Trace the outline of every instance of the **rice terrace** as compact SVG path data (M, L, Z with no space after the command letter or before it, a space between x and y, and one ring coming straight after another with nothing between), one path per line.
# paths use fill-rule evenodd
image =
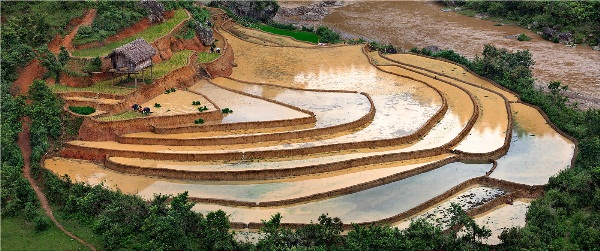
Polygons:
M102 3L93 8L82 7L63 33L52 37L44 55L51 55L62 70L55 71L45 56L29 61L20 68L10 92L30 96L13 102L25 107L49 96L35 93L48 89L60 98L54 103L39 103L46 108L57 104L62 114L57 124L63 132L53 136L52 120L38 121L44 112L33 108L24 114L23 128L18 145L23 153L25 176L33 177L50 201L41 204L49 213L52 209L67 230L91 249L206 250L260 249L264 250L292 248L294 244L262 243L276 235L316 225L335 228L334 234L354 238L361 230L382 226L404 230L424 220L436 226L441 234L473 235L474 249L501 244L501 231L526 226L526 213L532 202L545 194L549 180L575 165L579 141L556 126L541 108L523 101L522 95L461 64L417 50L406 51L358 39L322 41L328 30L297 30L293 34L275 25L253 23L223 3L208 7L195 2L169 2L141 1L147 17L104 37L95 38L97 19L110 17L102 13ZM222 231L235 238L235 246L157 246L156 239L167 239L187 234L165 234L169 228L141 219L128 219L127 212L140 210L148 214L169 215L179 206L192 212L168 217L201 218L207 233L198 238L213 236L215 242L229 238L210 235ZM117 212L125 214L118 228L157 233L138 238L103 223ZM211 231L209 225L216 212L222 212L229 225ZM131 208L109 206L112 200L130 195L140 196L129 201ZM470 220L452 226L456 207ZM9 104L2 104L3 120L10 121ZM350 240L326 242L343 250ZM480 241L479 225L491 230L490 234ZM3 156L3 191L9 176ZM2 247L9 249L9 238L3 232ZM436 249L440 246L414 246L406 249ZM2 195L3 209L13 197ZM43 127L43 141L37 140L39 127ZM10 153L3 137L3 155ZM559 98L560 85L550 95ZM471 222L478 224L468 233Z

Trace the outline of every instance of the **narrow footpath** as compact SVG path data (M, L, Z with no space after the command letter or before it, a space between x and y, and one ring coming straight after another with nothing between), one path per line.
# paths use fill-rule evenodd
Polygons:
M67 230L57 221L52 212L47 199L45 195L37 185L31 175L30 160L31 151L30 138L30 132L29 128L30 120L27 116L22 119L22 131L18 135L18 140L17 142L21 150L24 160L24 165L23 169L25 178L27 179L31 186L34 190L46 214L59 229L69 236L92 250L96 250L96 248L89 244L84 241Z
M27 116L22 119L22 130L18 135L18 142L24 161L24 168L23 166L24 175L34 190L40 202L42 207L46 214L59 229L66 234L92 250L97 249L83 240L64 228L55 218L45 195L37 185L31 174L30 160L31 150L29 125L31 121ZM22 69L17 80L12 85L12 90L13 95L21 94L26 95L29 88L35 79L39 79L46 72L38 59L33 59L26 67ZM49 50L54 53L58 53L61 45L67 48L72 48L72 40L81 25L90 25L96 14L96 10L92 9L85 14L78 25L74 27L72 31L63 39L58 34L49 45Z

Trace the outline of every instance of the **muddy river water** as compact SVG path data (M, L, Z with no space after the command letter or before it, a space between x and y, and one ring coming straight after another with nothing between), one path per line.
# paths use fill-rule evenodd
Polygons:
M322 23L339 31L343 34L350 37L358 37L393 44L405 49L435 45L443 49L451 49L470 58L481 53L485 44L489 44L512 50L530 50L536 63L533 68L534 76L539 79L538 84L545 86L551 81L560 81L564 84L568 84L571 91L570 96L577 101L596 108L600 108L600 51L594 51L588 46L567 47L563 44L556 44L545 40L540 36L531 31L513 25L495 26L496 22L469 17L453 12L447 12L441 11L447 6L435 2L421 1L351 1L345 2L343 6L329 9L330 15L326 16ZM513 38L505 37L523 33L532 38L532 41L519 41ZM297 6L298 2L283 2L282 6L290 5Z

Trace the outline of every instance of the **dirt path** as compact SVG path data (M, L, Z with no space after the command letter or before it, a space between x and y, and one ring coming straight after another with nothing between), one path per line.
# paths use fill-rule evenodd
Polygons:
M11 86L11 94L15 95L22 94L26 94L28 90L29 84L30 86L35 79L40 79L45 74L46 70L41 64L41 63L38 59L34 59L28 63L25 67L20 70L18 78L13 83Z
M96 15L97 11L96 9L90 9L83 17L80 23L75 27L74 27L72 31L64 37L61 44L69 51L73 50L74 48L72 44L72 41L77 33L79 27L86 25L91 25Z
M24 94L26 93L30 84L36 79L41 79L47 70L43 67L38 59L32 59L25 67L20 70L18 78L13 83L11 87L11 92L13 95ZM59 53L61 45L69 50L73 49L72 41L80 26L91 24L96 14L96 9L91 9L84 15L79 24L75 26L71 32L62 39L58 34L48 45L48 49L53 53Z
M62 231L69 236L92 250L96 250L97 249L76 236L72 233L67 230L58 222L54 216L50 207L47 199L45 195L37 185L31 175L30 160L31 149L30 142L30 134L29 127L30 119L26 117L22 121L22 131L18 135L18 140L17 142L22 152L24 159L24 175L34 190L45 212L55 225Z
M22 130L18 135L18 144L21 150L24 160L24 168L23 166L24 175L34 190L39 200L44 211L56 226L63 232L69 236L92 250L97 249L76 236L67 230L56 220L50 207L47 199L41 189L36 185L35 181L31 175L30 160L31 151L30 140L30 132L29 128L30 120L27 116L22 119ZM11 87L12 95L26 94L29 87L35 79L40 79L46 71L38 59L33 59L30 63L19 72L19 77ZM57 35L48 45L49 50L54 53L58 53L61 45L67 48L72 48L72 41L78 29L82 25L89 25L95 16L97 10L93 9L86 13L82 20L64 39Z

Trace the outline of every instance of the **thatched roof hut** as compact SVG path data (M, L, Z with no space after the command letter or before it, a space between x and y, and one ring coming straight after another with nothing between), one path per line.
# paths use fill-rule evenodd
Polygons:
M112 63L113 68L115 72L124 73L136 73L152 65L152 58L157 52L155 48L154 48L142 38L139 38L129 43L124 45L117 48L107 56L104 58L106 59L110 58Z

